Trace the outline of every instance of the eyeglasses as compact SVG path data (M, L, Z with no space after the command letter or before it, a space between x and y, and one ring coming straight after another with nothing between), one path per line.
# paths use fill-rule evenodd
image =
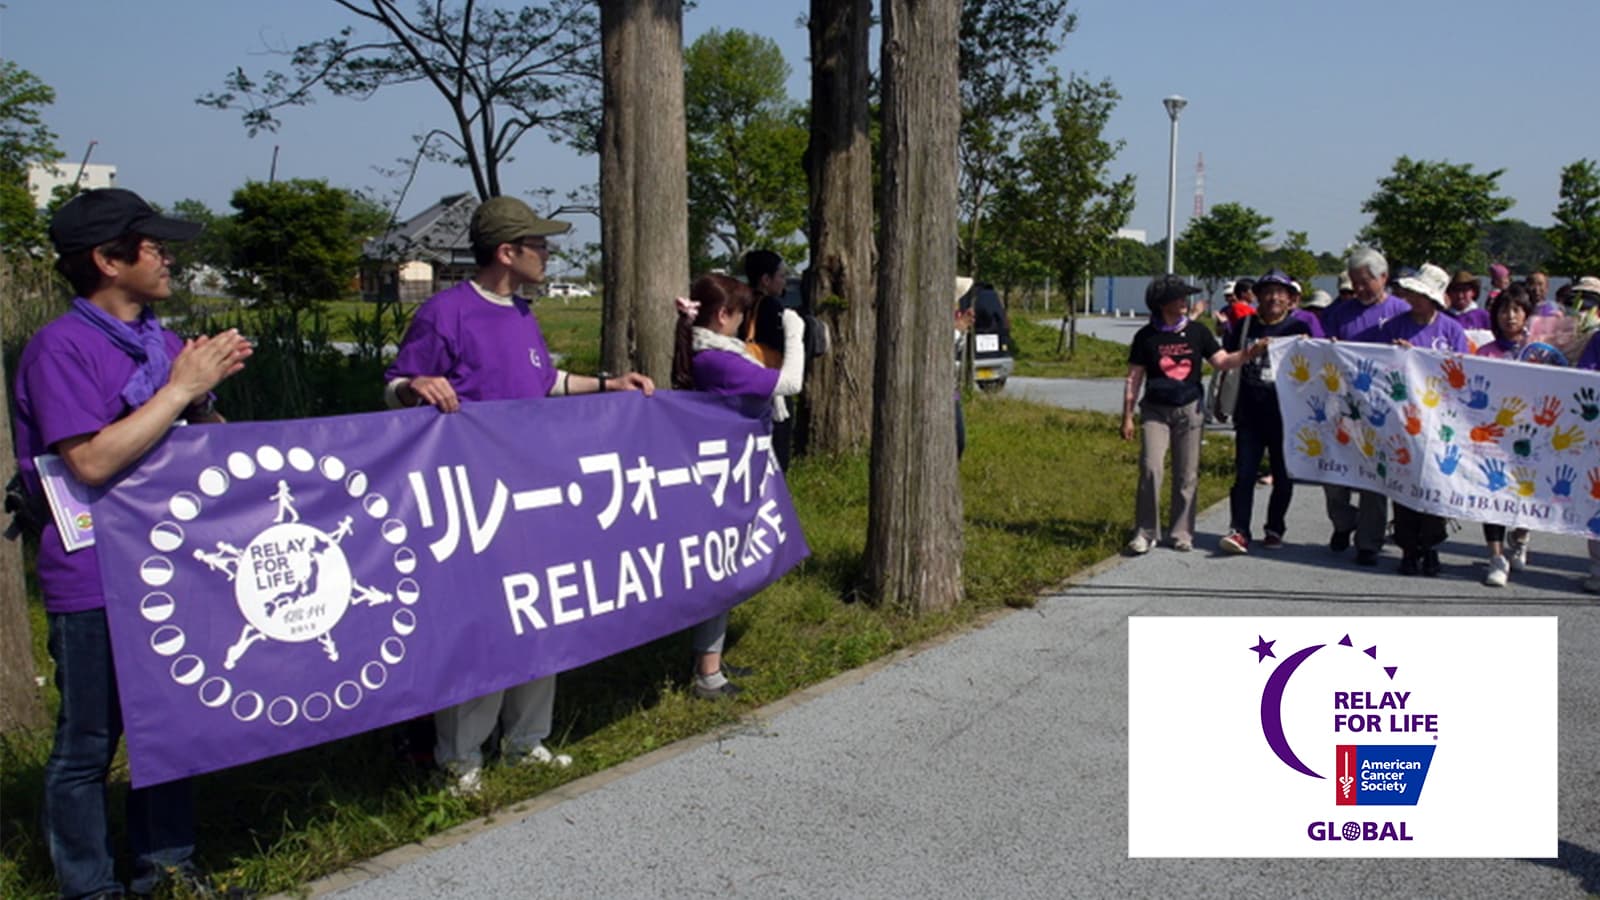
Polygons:
M545 238L535 238L517 242L517 246L530 251L548 253L554 249L553 245Z
M147 239L141 242L140 248L141 252L148 251L154 254L158 259L165 260L170 260L174 258L169 250L163 242Z

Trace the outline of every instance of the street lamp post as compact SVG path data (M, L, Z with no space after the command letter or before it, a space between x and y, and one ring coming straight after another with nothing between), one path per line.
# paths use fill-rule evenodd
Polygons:
M1171 122L1169 149L1169 176L1167 200L1167 230L1166 273L1171 275L1174 271L1175 209L1176 171L1177 173L1176 147L1179 115L1188 102L1184 97L1177 95L1165 97L1163 102Z

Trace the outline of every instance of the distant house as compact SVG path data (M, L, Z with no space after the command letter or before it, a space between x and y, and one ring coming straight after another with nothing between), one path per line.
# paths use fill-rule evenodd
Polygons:
M381 299L417 302L470 276L476 268L468 233L471 218L480 201L474 193L462 193L447 196L380 237L364 242L361 287L363 298L372 302Z
M42 209L48 205L57 187L70 185L75 181L80 188L86 190L114 187L116 183L117 166L107 164L89 164L77 165L34 162L28 165L27 173L28 185L36 207Z

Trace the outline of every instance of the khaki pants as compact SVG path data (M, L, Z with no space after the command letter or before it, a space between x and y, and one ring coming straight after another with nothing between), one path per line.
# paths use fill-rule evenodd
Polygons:
M1175 407L1145 401L1140 403L1141 429L1140 475L1136 503L1136 526L1138 534L1153 542L1161 538L1159 496L1166 456L1170 446L1172 458L1172 473L1169 536L1175 541L1194 541L1195 501L1198 480L1199 456L1204 422L1199 401Z
M507 757L527 753L550 735L557 676L551 675L502 691L494 692L436 712L434 718L437 732L435 762L455 776L482 765L484 745L498 723L503 735L502 741Z

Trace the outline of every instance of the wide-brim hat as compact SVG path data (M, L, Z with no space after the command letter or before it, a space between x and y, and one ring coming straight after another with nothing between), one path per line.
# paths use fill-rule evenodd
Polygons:
M1315 289L1306 300L1303 301L1302 306L1308 309L1321 309L1331 306L1333 302L1333 298L1325 290L1319 289Z
M1148 286L1146 292L1146 306L1153 311L1174 300L1185 299L1197 293L1202 293L1204 289L1198 286L1191 285L1180 276L1173 274L1168 274L1155 277Z
M1425 263L1413 274L1408 274L1398 279L1394 286L1399 290L1422 294L1442 309L1446 307L1445 291L1451 277L1441 268L1430 263Z
M540 217L523 201L515 197L500 196L487 199L474 211L469 228L469 240L474 247L496 247L502 244L515 243L529 237L543 237L566 233L571 227L570 223Z
M955 300L957 304L970 292L974 284L974 279L966 276L957 276L955 279Z
M1353 281L1347 272L1341 272L1338 276L1337 287L1339 291L1353 291Z
M1592 276L1584 276L1576 281L1572 286L1572 291L1600 295L1600 277Z
M104 188L81 192L70 199L54 214L49 230L50 238L58 254L65 255L99 246L128 234L136 234L156 240L191 240L204 228L201 224L162 216L136 193L121 188Z
M1456 271L1447 287L1452 288L1463 285L1468 285L1475 288L1480 287L1479 278L1469 270L1463 269Z

